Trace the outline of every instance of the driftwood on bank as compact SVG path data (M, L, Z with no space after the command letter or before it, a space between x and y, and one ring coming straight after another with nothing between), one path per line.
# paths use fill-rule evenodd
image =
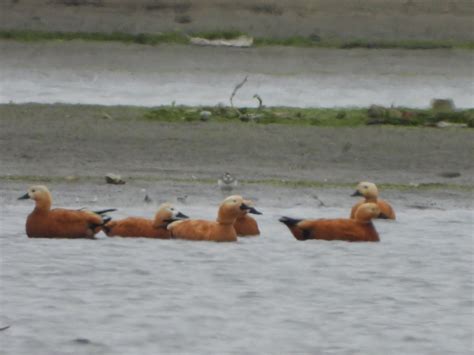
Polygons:
M231 108L235 110L239 117L243 116L242 115L242 114L238 108L234 107L233 100L238 90L242 88L247 81L248 80L248 76L245 76L245 77L242 82L238 83L234 88L234 89L231 94L230 98L230 102Z

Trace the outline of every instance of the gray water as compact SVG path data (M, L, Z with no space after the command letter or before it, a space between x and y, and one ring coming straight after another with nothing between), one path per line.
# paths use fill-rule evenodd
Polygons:
M12 325L0 334L1 354L155 354L160 353L225 354L230 353L253 354L466 354L472 351L473 318L472 239L472 211L457 209L447 211L407 209L398 212L398 221L375 221L381 239L380 243L355 243L316 241L297 242L277 219L282 215L301 217L316 215L313 209L258 206L265 214L258 217L262 232L262 237L243 239L230 244L168 240L128 239L108 239L102 235L100 240L31 240L24 235L24 221L32 206L1 206L1 311L0 326ZM211 218L215 213L214 207L188 206L182 211L196 218ZM317 211L318 217L346 216L348 211L341 208L325 208ZM116 213L115 218L128 215L150 215L150 211L137 208L125 208Z
M273 47L238 49L183 46L159 46L155 47L112 43L60 42L33 43L27 44L0 40L0 103L14 102L63 103L152 106L177 104L182 105L229 105L229 98L235 86L248 76L248 81L237 93L233 103L238 106L256 107L259 103L252 97L258 93L266 106L319 107L366 107L373 104L426 108L433 98L452 98L458 108L473 107L474 79L473 71L474 53L468 50L349 50Z

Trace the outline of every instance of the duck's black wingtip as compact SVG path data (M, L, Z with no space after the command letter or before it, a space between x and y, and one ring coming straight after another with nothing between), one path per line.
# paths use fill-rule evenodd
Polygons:
M104 217L103 215L102 222L103 220L102 225L103 226L112 220L112 217L105 215Z
M92 212L99 215L102 215L106 213L111 212L117 211L117 209L113 208L109 208L111 209L107 209L94 211Z

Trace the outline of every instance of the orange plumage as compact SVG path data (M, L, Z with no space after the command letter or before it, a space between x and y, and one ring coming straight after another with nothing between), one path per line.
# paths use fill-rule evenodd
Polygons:
M252 201L244 200L244 203L250 208L247 210L241 210L238 217L234 223L234 228L236 232L239 237L258 236L260 232L257 221L252 217L248 215L249 213L254 214L262 214L252 206L253 205Z
M161 205L155 216L155 220L137 217L130 217L120 220L114 220L106 223L103 228L107 236L111 237L115 236L124 237L139 237L152 238L169 239L171 235L167 229L168 223L188 217L175 209L171 204L167 203Z
M355 219L324 219L308 220L294 219L287 217L280 218L280 222L284 223L290 230L297 240L319 239L324 240L341 240L355 242L375 242L379 241L379 237L371 220L380 213L378 206L372 203L366 203L359 207L356 214Z
M26 226L26 232L29 238L82 238L93 239L96 233L100 232L102 224L108 219L99 215L105 211L95 213L95 212L85 210L51 209L52 198L50 193L46 186L32 186L25 195L18 199L34 199L36 206L32 213L27 217Z
M355 218L355 213L360 206L365 203L372 202L372 203L376 203L380 210L381 211L379 215L374 218L385 219L389 219L396 220L395 213L390 205L385 201L381 199L377 199L377 200L373 202L370 200L362 200L357 203L352 207L351 212L350 218Z
M260 231L256 220L250 216L246 215L245 216L239 217L235 220L234 227L238 236L240 237L253 236L258 236L260 233Z
M245 204L241 196L230 196L223 201L219 208L217 220L215 221L199 220L184 220L171 223L168 227L173 238L200 241L232 242L237 240L237 234L233 226L236 219L242 210L247 210L251 208Z
M396 218L395 213L393 209L390 204L383 200L378 197L379 193L377 187L374 183L368 182L362 182L358 184L355 192L351 196L361 196L365 198L352 206L350 218L355 218L355 214L357 210L362 204L367 203L376 203L380 210L380 214L374 218L390 219L395 220Z

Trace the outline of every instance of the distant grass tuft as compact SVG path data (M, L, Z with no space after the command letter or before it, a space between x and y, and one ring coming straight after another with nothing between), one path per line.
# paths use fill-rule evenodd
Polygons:
M204 32L196 32L187 34L182 32L148 33L133 34L118 32L103 33L93 32L53 32L26 30L0 30L0 39L4 39L31 42L38 41L65 41L74 40L97 41L114 41L126 43L132 43L148 45L171 44L190 44L190 36L205 38L210 40L221 39L234 39L243 35L249 35L237 30L227 30ZM294 36L283 38L276 38L258 37L254 38L254 46L281 46L348 49L360 48L371 49L388 49L392 48L409 49L447 49L456 48L474 50L474 42L470 41L465 42L447 41L419 40L401 40L397 41L387 40L382 40L376 41L359 39L353 40L329 39L324 39L317 35L307 36Z
M162 43L168 43L185 44L189 43L188 37L182 33L178 32L171 32L159 34L147 34L143 33L135 34L131 34L119 32L106 33L90 32L45 32L41 31L15 30L2 30L0 33L0 39L7 39L27 42L44 41L68 41L73 40L96 41L111 41L127 43L133 43L151 45L156 45Z
M357 48L370 49L395 49L395 48L412 50L421 49L451 49L455 48L466 49L474 49L474 42L439 41L431 40L400 40L396 41L390 40L368 40L358 39L352 40L330 39L323 39L318 36L310 36L308 37L298 36L283 38L255 38L254 43L257 46L270 46L274 45L281 46L308 47L330 48L337 49L353 49Z

